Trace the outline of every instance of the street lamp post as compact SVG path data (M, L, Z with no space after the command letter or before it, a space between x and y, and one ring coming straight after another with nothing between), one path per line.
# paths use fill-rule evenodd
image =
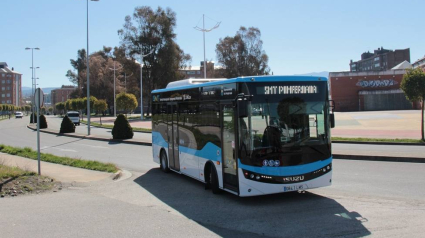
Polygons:
M126 92L126 78L127 76L130 77L134 74L132 72L130 75L126 75L126 72L124 72L125 80L125 94Z
M141 83L140 90L141 96L140 100L141 114L141 120L144 120L143 109L143 96L142 83L143 73L142 75L143 69L143 58L153 53L154 52L153 48L148 54L143 55L142 49L141 48L141 52L140 73L140 85Z
M32 68L31 66L32 72L32 92L31 96L32 100L32 107L31 107L33 118L33 122L35 122L34 113L34 102L35 104L34 97L34 90L35 90L33 86L34 86L34 65L33 67L34 62L33 51L36 50L40 50L40 48L36 47L34 48L26 47L25 50L31 50L32 54Z
M209 32L219 27L221 23L222 22L217 22L215 26L211 28L207 29L205 27L205 17L203 13L203 29L197 26L193 28L199 31L203 32L203 36L204 54L204 64L203 62L204 70L204 78L206 78L206 70L207 64L206 60L205 47L205 32Z
M115 84L116 80L116 70L118 70L122 68L122 65L120 68L116 68L116 65L114 60L114 68L109 68L109 69L114 71L114 89L113 87L114 93L114 117L116 117L116 82Z
M88 131L88 135L90 135L90 92L89 73L89 13L88 2L90 1L88 0L87 1L87 53L87 76L87 121ZM90 0L91 1L100 1L98 0Z

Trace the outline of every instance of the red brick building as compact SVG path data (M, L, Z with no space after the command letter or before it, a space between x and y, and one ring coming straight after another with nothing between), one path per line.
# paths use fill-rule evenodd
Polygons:
M64 102L71 97L68 96L76 89L76 87L63 85L61 88L52 90L51 93L51 104L54 110L55 110L55 104L60 102Z
M10 70L6 62L0 62L0 104L11 104L17 106L22 106L22 74L18 73L19 72L14 71L13 66Z
M329 74L330 94L335 103L335 111L363 111L386 110L395 110L416 109L420 109L420 104L409 102L400 88L400 84L405 73L404 69L399 70L376 71L362 72L332 72Z

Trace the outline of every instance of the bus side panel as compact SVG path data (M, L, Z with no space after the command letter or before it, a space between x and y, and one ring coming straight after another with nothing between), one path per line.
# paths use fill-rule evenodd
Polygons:
M221 157L221 148L211 143L207 143L207 145L201 150L190 149L190 148L180 146L181 170L182 173L196 178L204 182L205 182L204 169L207 162L210 161L214 163L217 173L219 181L219 185L221 188L223 183L222 180Z
M188 153L186 147L179 146L179 153L181 173L185 174L198 179L201 179L200 175L199 166L199 157L195 156L193 153Z
M159 163L160 163L160 152L162 148L166 149L164 150L167 155L167 158L169 158L168 155L168 144L163 137L160 132L152 132L152 148L153 158L154 162Z

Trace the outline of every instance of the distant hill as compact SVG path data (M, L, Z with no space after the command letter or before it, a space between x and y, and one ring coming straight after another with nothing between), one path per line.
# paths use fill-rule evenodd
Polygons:
M31 90L32 91L31 87L22 87L22 91L23 97L27 97L31 95L32 94ZM44 94L50 94L52 90L59 88L60 87L48 87L46 88L42 88Z
M303 74L297 74L295 75L302 76L313 76L324 77L328 78L329 77L329 73L328 71L325 71L321 72L315 72Z

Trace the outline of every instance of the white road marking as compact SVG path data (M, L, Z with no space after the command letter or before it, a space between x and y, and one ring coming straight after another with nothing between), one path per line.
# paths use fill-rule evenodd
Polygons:
M78 152L78 151L70 149L64 149L52 147L47 146L43 146L45 147L40 148L40 150L53 149L62 151L67 152Z
M108 149L109 149L109 147L99 146L88 145L84 144L76 143L74 144L79 145L95 148Z

